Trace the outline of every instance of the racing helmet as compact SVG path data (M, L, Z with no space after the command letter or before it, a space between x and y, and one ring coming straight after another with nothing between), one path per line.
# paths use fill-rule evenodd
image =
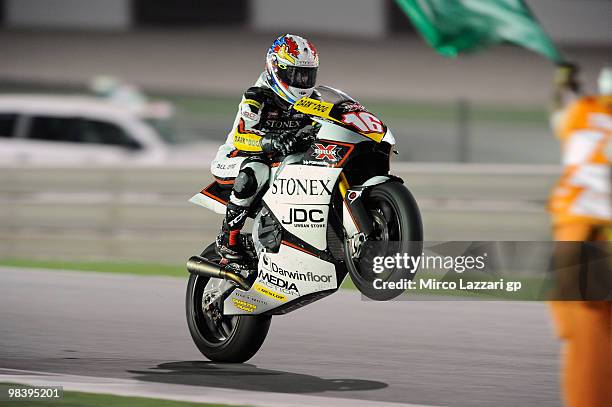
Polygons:
M299 36L291 34L286 34L276 39L268 51L266 57L266 79L271 89L282 99L292 104L303 97L309 97L314 91L319 62L317 50L311 42Z
M612 96L612 67L603 67L600 72L598 79L598 85L600 95Z

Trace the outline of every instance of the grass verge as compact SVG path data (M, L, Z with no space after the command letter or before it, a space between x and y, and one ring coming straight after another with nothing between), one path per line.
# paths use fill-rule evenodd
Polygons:
M102 272L148 276L161 276L182 277L186 278L188 274L183 264L171 265L150 263L128 262L90 261L72 261L50 260L36 260L24 259L6 258L0 260L0 266L49 269L57 270L84 271ZM350 278L346 278L340 288L354 289L355 287Z
M102 262L39 260L13 259L0 259L0 266L81 271L103 272L149 276L166 276L187 278L188 274L182 264L172 265L131 262ZM540 276L513 278L511 280L520 282L522 286L520 292L489 291L445 290L438 290L420 289L410 292L406 291L406 295L413 296L418 300L418 296L470 297L475 299L504 300L528 300L541 299L550 288L551 282ZM419 272L414 278L418 286L420 280L433 279L449 281L464 278L472 281L491 280L491 276L474 274L470 276L467 274L463 276L450 274L444 277L445 273ZM341 289L357 289L349 276L342 282Z
M151 276L162 276L187 277L187 272L183 264L171 265L150 263L128 262L94 261L73 261L51 260L34 260L24 259L6 258L0 260L0 266L53 269L62 270L85 271L102 272Z

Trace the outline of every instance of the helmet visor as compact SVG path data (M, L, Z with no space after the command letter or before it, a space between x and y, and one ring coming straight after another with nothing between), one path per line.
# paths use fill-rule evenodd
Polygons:
M288 66L284 69L280 67L277 71L280 79L289 86L304 89L310 88L314 87L316 82L317 68L313 67L302 67Z

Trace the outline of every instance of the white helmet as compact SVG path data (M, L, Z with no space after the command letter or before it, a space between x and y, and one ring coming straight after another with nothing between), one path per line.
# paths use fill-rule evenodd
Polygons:
M612 67L603 67L600 72L598 80L598 85L600 95L612 96Z
M313 44L309 41L299 36L290 34L287 34L276 39L268 51L266 58L266 77L268 84L277 95L288 102L292 104L303 97L309 97L314 90L319 62L317 51Z

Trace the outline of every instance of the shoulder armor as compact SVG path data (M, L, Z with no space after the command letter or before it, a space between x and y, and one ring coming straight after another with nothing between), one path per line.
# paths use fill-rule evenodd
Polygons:
M270 96L271 90L263 87L249 87L244 94L244 98L248 100L253 100L260 103L264 103Z

